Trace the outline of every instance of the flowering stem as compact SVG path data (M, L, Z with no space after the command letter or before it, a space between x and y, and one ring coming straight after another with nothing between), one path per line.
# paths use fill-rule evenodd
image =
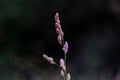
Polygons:
M51 64L53 64L60 68L61 70L61 75L64 79L65 80L71 80L71 78L70 73L67 73L67 67L66 63L67 65L66 60L68 49L68 45L67 41L64 41L64 32L62 30L59 18L59 14L57 13L56 13L54 18L55 20L56 33L58 34L58 43L62 46L62 50L64 54L64 59L60 59L60 65L55 62L53 58L48 56L45 54L43 54L43 58Z
M62 44L62 50L64 54L64 59L60 59L60 66L62 69L61 70L61 74L64 79L65 80L70 80L70 74L67 73L66 59L67 54L68 50L68 45L67 41L64 41L64 32L62 30L59 17L59 13L56 13L54 17L55 21L56 33L57 31L58 37L58 42L61 46Z
M64 73L65 75L65 80L67 80L67 72L66 61L66 54L64 54L64 55L65 67L66 68Z

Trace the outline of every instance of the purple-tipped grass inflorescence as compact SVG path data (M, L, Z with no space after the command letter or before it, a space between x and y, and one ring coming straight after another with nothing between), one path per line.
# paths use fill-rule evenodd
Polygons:
M60 61L59 65L55 62L53 58L48 56L45 54L43 54L43 58L51 64L54 64L59 66L61 70L61 75L64 79L65 80L71 80L71 78L70 73L67 73L66 62L66 57L68 50L68 43L66 40L64 43L64 32L62 30L59 17L59 13L57 12L54 17L55 21L56 34L57 32L58 36L57 40L58 38L58 42L61 46L62 44L62 50L64 53L64 58L61 58Z
M54 18L55 20L56 33L58 34L58 43L62 45L63 45L63 40L64 42L63 36L64 38L64 32L62 30L59 18L59 14L57 13L56 13Z

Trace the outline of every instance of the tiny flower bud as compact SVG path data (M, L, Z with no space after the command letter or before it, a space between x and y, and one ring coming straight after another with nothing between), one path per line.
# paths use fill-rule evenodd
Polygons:
M49 62L52 64L56 64L52 57L49 57Z
M71 78L70 73L68 73L67 76L67 80L70 80Z
M60 35L58 35L58 43L62 45L62 36Z
M66 70L65 63L63 59L60 59L60 67L64 70Z
M55 26L55 27L60 29L61 27L60 23L57 23L56 21Z
M65 54L68 52L68 44L66 40L65 43L63 46L62 50L63 50Z
M58 28L56 28L56 32L59 36L60 29Z
M59 17L59 13L58 12L54 15L56 16L54 17L56 22L60 23Z
M51 57L49 57L45 54L43 54L43 58L48 61L48 62L52 64L56 64L53 58Z
M49 61L49 57L45 54L43 54L43 58L48 61Z

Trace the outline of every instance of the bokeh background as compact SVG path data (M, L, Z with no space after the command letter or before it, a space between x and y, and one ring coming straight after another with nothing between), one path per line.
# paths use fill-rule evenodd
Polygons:
M63 80L60 74L60 70L56 66L52 65L47 62L42 58L42 54L46 54L52 57L59 63L59 59L63 57L63 52L62 54L61 47L57 41L57 35L55 31L54 20L54 14L59 11L62 28L65 34L64 38L69 44L69 51L67 55L67 63L68 70L71 74L72 80L120 80L120 0L0 0L0 80Z

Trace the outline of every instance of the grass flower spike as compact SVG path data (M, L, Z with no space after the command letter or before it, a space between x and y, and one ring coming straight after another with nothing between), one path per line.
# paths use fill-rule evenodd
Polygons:
M66 55L68 51L68 43L66 40L64 43L64 32L62 30L59 17L59 13L57 12L54 17L55 21L56 32L58 35L58 42L61 46L62 44L62 49L64 53L64 59L60 59L60 67L62 68L61 71L61 75L64 79L65 80L70 80L71 79L70 74L71 73L67 73L66 62Z
M68 50L68 43L66 40L64 43L64 32L62 30L59 17L59 13L56 13L54 17L55 20L55 24L56 32L58 35L57 34L58 43L62 46L62 50L64 54L64 57L60 59L60 61L59 65L55 62L53 58L48 56L45 54L43 54L43 58L49 62L50 64L54 64L60 67L61 71L60 69L61 73L61 75L64 79L65 80L71 80L71 78L70 73L67 73L66 60L66 58Z
M43 54L43 58L48 61L48 62L52 64L56 64L53 58L51 57L49 57L45 54Z
M56 33L58 34L58 43L62 45L63 45L63 40L64 32L62 30L59 18L59 14L57 12L54 18L55 20Z

